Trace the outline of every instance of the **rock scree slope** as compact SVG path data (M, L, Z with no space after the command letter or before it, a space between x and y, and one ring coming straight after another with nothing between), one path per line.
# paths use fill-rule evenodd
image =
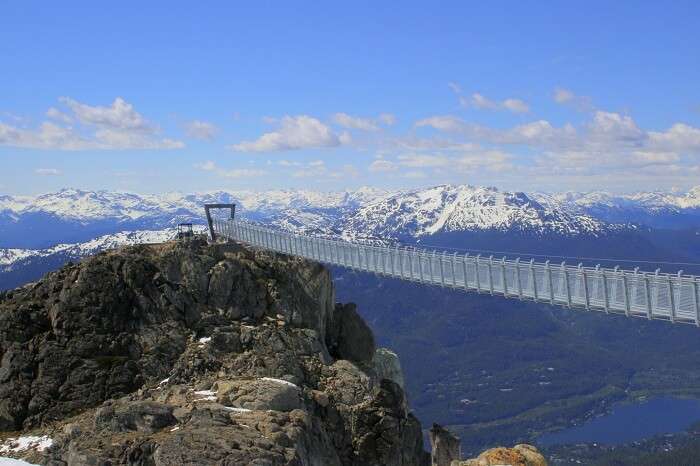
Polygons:
M329 270L314 262L233 245L194 241L132 246L104 252L49 274L38 282L0 294L0 454L46 465L196 465L421 466L431 464L430 455L424 451L421 425L408 408L398 359L389 351L376 348L371 330L359 316L353 304L336 304Z

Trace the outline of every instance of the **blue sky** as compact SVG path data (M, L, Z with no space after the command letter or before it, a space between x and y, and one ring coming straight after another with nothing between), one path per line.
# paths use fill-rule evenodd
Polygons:
M393 188L452 183L466 183L524 190L598 190L624 191L684 188L700 184L700 7L698 2L516 2L234 2L57 2L7 1L0 8L0 193L32 194L68 187L155 192L178 190L301 188L324 190L352 189L364 185Z

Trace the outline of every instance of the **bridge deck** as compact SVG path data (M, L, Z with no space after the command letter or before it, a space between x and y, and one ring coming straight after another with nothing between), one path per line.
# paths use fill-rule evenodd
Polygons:
M654 319L663 319L673 322L700 325L700 278L695 276L654 273L597 267L595 268L515 260L498 259L491 257L451 254L413 248L366 245L339 240L310 237L271 229L238 220L213 220L214 228L218 236L274 251L303 257L325 263L421 283L443 286L473 292L488 293L512 298L527 299L549 304Z

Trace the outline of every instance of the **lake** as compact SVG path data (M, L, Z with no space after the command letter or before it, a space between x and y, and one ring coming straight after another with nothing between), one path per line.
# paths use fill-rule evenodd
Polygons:
M542 435L536 443L543 447L555 445L583 443L618 444L640 440L660 434L679 432L686 429L695 422L700 421L700 400L668 397L659 397L640 402L614 406L610 413L587 421L581 425Z

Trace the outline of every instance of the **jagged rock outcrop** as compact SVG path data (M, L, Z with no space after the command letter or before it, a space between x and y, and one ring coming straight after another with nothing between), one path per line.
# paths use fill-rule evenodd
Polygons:
M22 435L42 436L42 449L10 451L35 463L54 465L197 465L422 466L430 463L423 446L420 424L408 410L403 390L393 377L385 377L386 368L375 368L375 339L352 305L336 305L329 271L315 263L229 244L210 245L199 241L131 247L99 254L76 265L69 265L38 282L0 295L0 431L21 431Z
M510 448L500 447L487 450L481 454L476 458L463 461L453 461L451 466L501 466L505 465L514 466L548 466L545 459L534 446L525 444L520 444Z
M459 439L443 427L434 423L429 432L429 436L431 447L431 466L451 466L454 460L461 460L461 449Z
M403 373L398 355L392 351L386 348L379 348L374 352L373 364L380 378L385 378L393 381L405 389L405 383Z
M431 448L431 466L547 466L546 460L533 445L521 444L517 445L512 448L499 447L487 450L474 459L461 460L460 442L458 438L446 429L434 423L429 433Z

